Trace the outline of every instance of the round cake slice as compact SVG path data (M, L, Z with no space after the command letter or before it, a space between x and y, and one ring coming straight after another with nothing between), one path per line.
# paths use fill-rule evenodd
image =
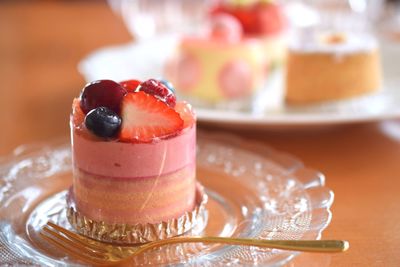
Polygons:
M68 196L69 210L68 217L73 226L83 233L93 232L93 224L109 225L110 231L109 235L91 234L96 239L126 243L144 242L183 233L196 221L197 212L205 197L196 180L196 130L195 115L190 105L185 102L177 102L171 83L151 79L143 82L132 80L119 83L108 80L95 81L84 88L79 99L74 99L71 120L71 130L73 165L73 185ZM186 226L177 226L173 229L165 229L171 233L167 235L142 236L146 231L145 226L159 225L191 217ZM126 229L138 228L142 229L126 237ZM115 225L121 226L122 232L115 238ZM85 220L90 220L91 224L84 224Z
M329 101L336 101L373 93L381 89L382 80L379 48L376 41L373 37L366 35L353 33L349 34L330 33L316 36L312 35L301 42L297 42L293 43L289 50L288 57L286 79L286 102L293 105L306 104L311 104Z

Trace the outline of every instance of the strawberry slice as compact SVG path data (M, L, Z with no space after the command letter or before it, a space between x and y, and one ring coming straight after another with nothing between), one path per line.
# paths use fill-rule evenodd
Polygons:
M194 111L191 105L185 101L181 101L176 103L175 109L180 115L184 122L184 128L190 127L191 126L195 123L196 119L196 116Z
M122 113L121 111L122 123L119 138L121 141L130 142L151 142L154 138L167 136L178 132L182 130L184 122L180 116L175 110L171 108L165 103L159 100L155 97L144 92L138 92L136 93L129 93L125 95L122 101Z
M126 92L135 92L138 86L142 83L141 81L132 79L132 80L121 81L120 84L123 87L128 91Z

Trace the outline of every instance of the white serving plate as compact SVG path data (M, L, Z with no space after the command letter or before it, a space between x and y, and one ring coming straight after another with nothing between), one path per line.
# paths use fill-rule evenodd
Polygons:
M378 94L360 97L348 100L294 108L284 104L282 75L276 72L268 88L255 98L250 109L246 110L231 110L213 107L207 107L200 105L194 105L200 122L215 124L233 127L243 126L262 128L304 128L311 127L378 121L388 119L400 118L400 44L381 42L382 59L384 72L384 89ZM144 41L99 49L86 57L80 62L78 68L87 81L99 79L106 79L123 80L132 78L145 79L153 77L161 77L164 64L176 45L178 38L174 36L163 36L153 40Z

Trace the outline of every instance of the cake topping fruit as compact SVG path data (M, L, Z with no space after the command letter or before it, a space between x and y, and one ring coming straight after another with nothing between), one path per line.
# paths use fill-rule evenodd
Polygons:
M121 109L122 123L119 135L119 140L127 142L151 142L154 138L163 137L174 134L183 129L183 125L184 123L178 112L156 97L145 92L140 91L136 93L129 93L125 95L122 101L122 111ZM152 81L147 83L159 85L156 83ZM144 88L148 88L146 82Z
M168 88L171 92L175 94L176 90L172 84L172 83L167 80L163 79L161 79L160 82Z
M118 114L120 113L120 105L123 97L128 91L124 88L119 83L109 80L97 80L85 86L81 94L80 99L80 104L82 111L86 114L92 110L98 107L106 107L114 112Z
M115 112L111 110L106 107L98 107L93 109L86 115L85 120L85 125L87 129L97 136L105 138L110 138L116 136L119 130L121 123L121 118Z
M243 33L242 25L240 23L238 19L231 15L227 14L218 14L218 15L211 17L211 30L210 35L213 39L221 41L232 42L237 42L241 40Z
M259 0L257 1L248 1L245 3L241 3L246 1L241 1L235 4L235 1L217 6L212 12L213 15L218 14L229 14L237 18L240 22L243 28L244 33L250 35L259 35L259 34L268 36L276 34L282 31L286 26L286 19L281 6L273 1Z
M107 139L114 138L122 142L151 142L155 139L162 138L166 138L178 134L185 127L192 126L195 122L195 115L189 103L183 102L176 103L175 89L172 84L165 80L150 79L143 82L131 79L119 83L109 80L98 80L87 85L83 90L79 99L75 99L73 103L72 122L75 129L89 138L97 139L98 137Z
M164 102L169 106L173 108L175 106L176 102L176 97L173 91L171 90L161 82L157 80L153 79L149 79L140 84L140 86L139 90L151 95Z
M138 88L138 87L141 83L141 81L132 79L133 80L128 80L120 82L121 86L125 88L127 91L128 92L135 92Z
M286 25L286 20L283 13L281 6L275 3L270 3L261 1L254 6L255 17L255 21L254 30L262 34L268 35L272 35L278 33L284 29Z

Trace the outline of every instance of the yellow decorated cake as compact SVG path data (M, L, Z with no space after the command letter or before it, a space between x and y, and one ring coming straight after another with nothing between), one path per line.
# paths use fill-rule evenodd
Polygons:
M264 60L262 46L257 40L249 39L245 41L235 42L230 42L217 39L205 39L200 38L184 38L178 48L177 54L169 63L166 72L167 78L172 81L181 94L192 96L210 103L216 103L225 100L243 99L251 96L253 92L262 87L265 76L265 70L267 65Z
M174 56L169 61L165 69L165 76L174 83L178 92L197 104L209 104L224 107L247 107L258 90L265 87L268 76L271 71L281 66L286 54L286 40L285 36L286 22L281 6L273 1L256 0L252 1L239 1L225 0L217 1L210 11L208 20L203 31L194 36L187 36L183 37Z

